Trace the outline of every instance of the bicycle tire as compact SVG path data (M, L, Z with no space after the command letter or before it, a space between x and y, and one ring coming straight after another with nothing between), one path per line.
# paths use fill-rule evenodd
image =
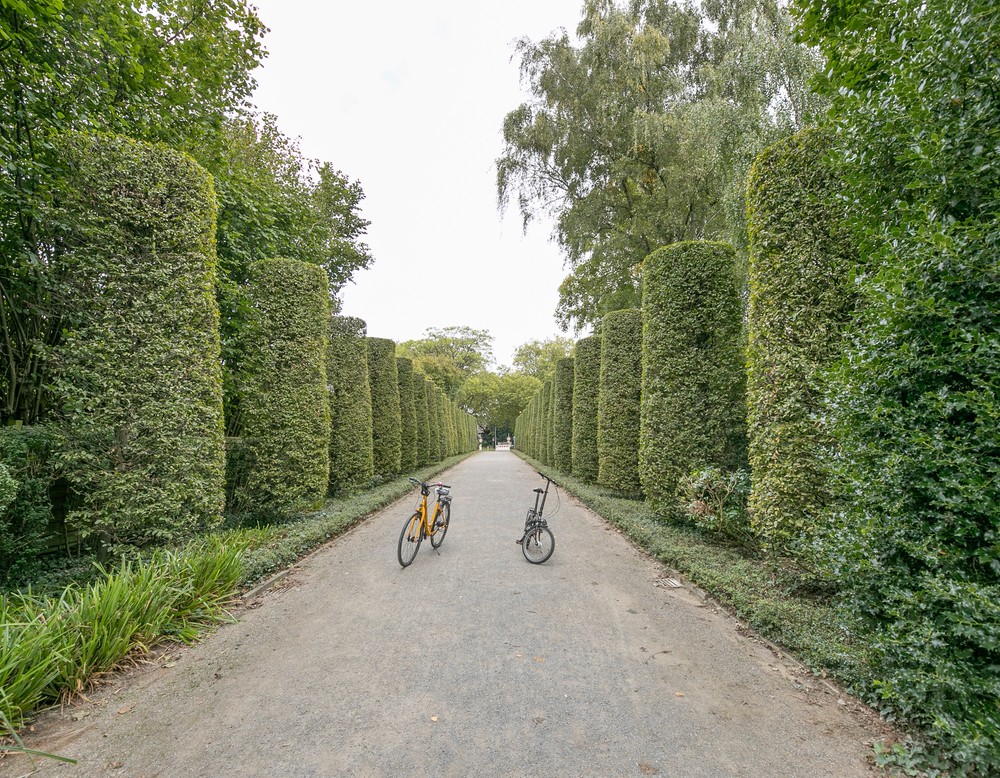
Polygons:
M397 552L397 558L400 564L404 568L410 565L416 556L423 538L423 530L420 512L415 512L405 522L399 537Z
M440 520L442 523L430 537L432 548L436 549L440 547L443 542L449 526L450 520L450 504L446 503L442 503L441 508Z
M546 526L536 525L527 528L521 541L522 553L528 562L534 564L542 564L550 558L554 550L554 537L551 531Z

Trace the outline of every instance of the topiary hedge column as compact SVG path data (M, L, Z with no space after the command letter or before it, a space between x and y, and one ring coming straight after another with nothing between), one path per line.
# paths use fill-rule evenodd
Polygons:
M177 542L219 524L223 510L225 461L218 307L216 303L215 200L211 177L188 156L168 148L111 136L69 135L56 142L64 170L51 223L59 225L68 304L64 342L53 355L56 372L53 386L65 434L64 467L82 503L69 520L108 546Z
M643 488L651 502L665 504L673 502L680 476L710 464L731 471L745 465L745 368L741 330L741 310L735 272L735 252L729 245L696 240L661 248L646 258L643 268L643 359L640 469Z
M296 260L275 259L255 262L249 270L248 296L250 305L242 338L244 356L239 382L243 424L243 440L249 460L245 483L235 496L237 512L289 512L320 509L326 496L329 474L330 417L326 365L329 331L329 281L323 268Z
M417 452L417 413L414 395L414 380L413 365L410 359L402 357L396 357L401 420L401 455L400 464L401 472L411 472L418 465Z
M572 473L583 481L593 482L597 480L598 466L597 441L598 425L598 398L600 371L600 359L601 339L595 335L577 341L575 348L573 398Z
M817 376L837 359L856 297L851 274L858 255L847 232L845 214L835 198L842 187L826 158L832 144L824 133L809 129L776 144L757 157L748 181L748 220L750 243L748 335L748 402L749 454L753 483L749 504L752 526L767 544L785 545L813 524L829 502L829 490L820 455L832 442L818 421L822 405Z
M430 464L432 460L432 447L430 437L429 394L429 382L421 373L414 373L413 380L413 388L417 436L417 445L416 450L418 466Z
M330 320L330 337L327 355L327 374L330 393L331 424L330 447L330 494L338 494L351 489L366 488L371 484L374 474L372 434L372 410L365 336L366 325L363 320L352 317L333 316Z
M557 363L553 381L553 395L554 399L553 414L553 463L556 468L568 474L572 469L573 419L574 387L574 361L572 357L561 358Z
M397 367L395 355L395 343L387 339L370 337L366 339L369 369L369 376L372 406L373 468L376 475L383 479L400 473L401 451L401 417Z
M598 484L624 494L635 495L640 493L638 462L640 423L640 397L642 354L642 316L638 309L626 309L604 315L601 327L601 363L599 381L598 412Z

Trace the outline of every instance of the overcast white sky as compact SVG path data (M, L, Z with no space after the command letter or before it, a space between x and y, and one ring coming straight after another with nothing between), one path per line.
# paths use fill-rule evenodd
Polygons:
M522 35L537 41L561 26L572 32L578 23L583 0L511 0L501 3L454 0L345 2L338 0L255 0L260 17L271 30L264 42L270 54L256 76L260 84L254 100L259 109L275 114L282 132L300 138L303 155L327 161L361 184L366 195L362 211L371 222L367 238L376 262L370 270L359 272L343 293L344 313L366 319L369 334L400 341L422 337L426 328L462 325L488 330L494 337L496 362L509 365L515 348L528 340L560 335L553 316L564 271L557 246L550 242L550 223L535 222L524 237L516 207L501 221L496 206L494 161L501 152L503 116L524 101L513 44Z

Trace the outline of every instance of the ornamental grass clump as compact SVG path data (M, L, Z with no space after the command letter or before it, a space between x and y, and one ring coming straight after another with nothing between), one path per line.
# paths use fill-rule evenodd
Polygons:
M147 560L128 560L87 586L69 586L59 597L39 597L24 593L0 597L0 713L17 728L38 705L84 691L103 674L112 670L132 651L142 652L167 639L191 642L205 626L228 619L225 609L243 575L243 544L213 538L195 541L179 551L158 550Z

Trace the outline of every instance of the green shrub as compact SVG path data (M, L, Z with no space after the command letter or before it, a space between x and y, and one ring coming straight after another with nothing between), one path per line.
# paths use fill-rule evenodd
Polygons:
M572 456L572 472L574 476L588 482L596 481L598 469L597 440L598 424L598 397L599 391L601 339L595 335L577 341L575 348L573 399Z
M753 483L749 506L752 528L765 544L785 549L806 539L830 500L821 454L832 442L819 419L822 407L818 377L841 352L844 331L857 301L852 277L858 254L847 231L844 209L837 199L842 185L827 158L832 145L828 134L810 129L779 142L760 155L751 170L748 186L748 216L750 245L748 335L748 444Z
M329 282L323 268L288 258L257 261L250 267L248 289L249 304L242 336L243 356L239 385L244 441L252 464L233 507L240 513L287 513L320 509L326 496L329 473L330 418L326 366L329 331Z
M414 387L413 364L411 360L403 357L396 357L401 420L401 447L400 468L402 473L408 473L414 470L418 464L417 449L418 436L417 432L418 426Z
M57 140L62 169L56 205L47 218L59 226L69 301L63 342L54 352L54 395L65 437L61 449L65 472L82 501L68 519L106 547L175 542L220 524L224 497L224 445L218 308L216 303L215 200L211 177L189 157L167 148L111 136L68 135Z
M710 533L747 546L756 546L756 540L748 529L747 502L751 484L749 473L744 469L728 472L715 467L707 467L684 475L679 479L678 490L682 511L694 524Z
M424 466L432 462L430 431L429 403L428 399L429 383L425 377L419 373L414 372L413 379L413 391L416 422L416 453L418 466Z
M430 433L434 441L434 462L439 462L447 457L448 445L446 414L447 399L443 392L432 381L429 401L431 425Z
M372 411L373 465L375 474L382 479L400 473L401 451L401 415L398 376L395 353L395 343L387 339L368 337L367 344Z
M38 555L45 547L46 536L53 519L53 507L49 492L55 477L55 436L50 427L43 425L0 428L0 558L0 588L8 587L23 579L34 569Z
M643 337L641 312L635 308L607 313L602 320L601 335L601 363L599 379L598 412L598 484L623 494L636 495L640 493L638 465L640 422L640 399Z
M560 359L557 363L553 381L553 463L556 468L567 473L572 471L572 462L574 385L574 358L569 357Z
M330 320L330 337L327 361L327 378L330 391L331 427L330 446L330 493L336 495L349 490L369 487L374 476L372 433L372 407L368 372L367 349L365 338L366 325L363 320L351 317L333 316Z
M699 241L679 243L659 249L644 260L643 272L642 406L640 468L643 489L653 505L674 505L679 478L697 468L713 466L732 471L745 466L746 446L745 371L740 304L735 271L735 251L726 244Z

